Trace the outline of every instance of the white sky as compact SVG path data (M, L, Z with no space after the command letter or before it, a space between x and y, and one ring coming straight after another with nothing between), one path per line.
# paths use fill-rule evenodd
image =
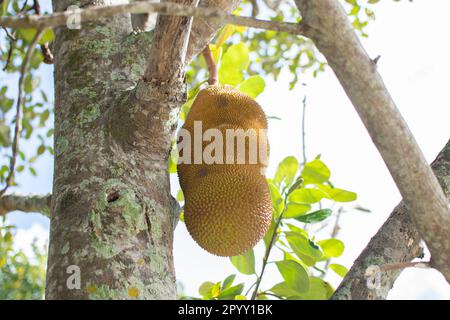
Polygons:
M331 71L327 70L316 79L304 78L308 85L296 87L292 92L288 90L288 73L283 74L277 82L268 82L265 91L258 99L268 115L281 117L283 121L271 120L269 130L271 146L271 165L268 176L272 175L277 163L289 154L301 158L301 100L306 93L308 99L307 120L307 154L310 159L320 153L324 162L330 166L334 185L359 193L357 203L370 209L372 213L351 212L343 216L339 237L347 245L343 256L332 261L350 267L353 261L388 216L392 209L400 200L400 196L387 170L348 99ZM377 18L366 30L370 37L362 41L372 58L380 55L379 69L398 107L410 126L428 160L432 161L450 137L450 81L450 47L448 40L450 2L445 0L433 0L395 3L385 0L374 7ZM204 281L221 281L229 274L238 273L227 259L215 257L202 250L189 236L184 226L181 222L176 229L174 251L177 279L184 284L187 294L196 295L199 285ZM390 294L390 299L450 299L450 287L439 273L433 270L410 269L403 272ZM21 186L17 190L23 193L31 192L40 193L51 190L52 163L48 158L38 161L38 179L24 175L20 178ZM48 231L48 221L38 215L28 215L15 213L8 216L10 221L25 229L37 223ZM281 279L271 265L262 286L267 289ZM42 229L35 226L27 232L42 237ZM24 229L19 235L22 244L30 237ZM339 277L331 276L327 279L335 286L339 283ZM263 255L262 249L260 245L256 249L257 258ZM242 281L254 279L249 277L237 277Z

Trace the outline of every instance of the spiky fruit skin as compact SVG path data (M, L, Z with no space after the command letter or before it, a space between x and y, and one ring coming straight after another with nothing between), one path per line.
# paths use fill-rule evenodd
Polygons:
M267 163L258 157L256 163L249 163L249 144L246 140L245 147L246 156L243 164L209 164L203 161L197 164L178 164L178 173L185 200L184 211L184 217L186 226L193 239L204 249L213 254L221 256L233 256L242 254L257 244L266 233L270 225L272 217L272 208L269 190L263 173ZM193 137L194 131L194 121L201 121L203 132L209 129L218 129L225 138L227 129L253 129L255 133L260 129L267 129L267 121L264 113L255 100L229 86L210 86L200 92L195 100L183 126ZM263 141L268 155L268 147L267 136L257 136L258 150L261 146L260 141ZM202 153L210 142L202 142ZM192 138L191 145L191 151L195 146ZM224 137L224 154L226 154L226 145ZM234 150L236 159L237 145Z
M259 133L259 130L267 130L267 120L264 112L260 106L255 100L236 89L231 86L222 86L212 85L200 91L197 96L182 128L190 132L192 137L194 134L195 121L201 121L203 133L209 129L219 129L222 133L225 138L227 129L241 129L245 131L252 130ZM258 171L264 174L267 164L269 149L269 145L266 137L262 137L266 143L266 147L267 159L262 159L258 156L256 163L251 163L248 158L249 154L248 142L246 140L246 158L244 164L237 164L236 160L233 164L210 165L203 162L197 165L193 161L193 157L191 164L179 164L178 168L180 185L183 190L189 185L194 182L197 177L205 172L214 172L234 170L233 168L237 166L246 171ZM194 139L191 139L191 152L193 152L195 147ZM203 142L202 151L208 146L209 142ZM224 141L224 147L223 154L226 154L226 145ZM263 147L258 141L258 148ZM255 138L260 140L260 135ZM234 154L237 155L236 147Z
M188 192L184 209L184 217L187 228L191 235L202 248L214 254L221 256L235 256L243 253L257 244L267 231L271 221L271 201L267 185L264 176L246 172L229 172L225 173L208 175L199 179L198 183Z

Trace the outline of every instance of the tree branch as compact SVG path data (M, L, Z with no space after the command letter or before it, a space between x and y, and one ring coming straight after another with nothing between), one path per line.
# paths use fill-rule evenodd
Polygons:
M326 58L353 104L385 162L402 196L408 211L431 252L433 265L443 274L450 283L450 212L447 200L438 182L407 125L397 108L382 80L377 70L376 64L370 59L362 46L340 3L334 0L295 0L302 15L302 23L305 35L314 41L316 46Z
M47 195L43 196L39 195L30 195L24 196L18 195L12 194L14 195L6 195L0 198L0 216L6 215L8 213L13 211L32 212L37 212L42 214L45 216L50 218L51 195Z
M215 8L214 6L207 6L193 7L171 2L154 3L150 2L134 2L129 4L116 5L96 7L90 7L72 12L73 11L58 12L48 15L27 15L19 17L0 17L0 26L12 28L46 28L66 25L69 18L74 15L78 15L82 21L92 21L103 17L107 17L127 13L137 14L146 13L159 13L160 15L183 16L201 17L208 18L210 23L214 24L218 22L256 28L290 33L295 34L302 35L302 29L299 24L269 21L233 15L222 9Z
M420 244L420 235L416 227L410 217L403 202L401 202L394 210L386 221L356 260L348 273L335 292L332 299L339 300L355 299L360 300L386 299L389 292L402 270L393 270L382 274L381 286L378 288L369 289L366 284L365 271L372 265L382 266L402 262L408 262L422 254L422 250ZM448 200L450 200L450 139L431 165L433 170L445 193Z
M193 22L186 61L187 64L204 49L209 44L216 33L226 22L214 20L207 17L197 17ZM200 8L213 8L218 9L230 14L238 7L241 1L239 0L202 0L199 5Z
M156 24L154 37L150 52L150 56L144 78L148 81L155 80L159 81L180 82L184 82L184 68L189 39L193 18L189 16L180 16L182 17L159 15ZM175 5L183 4L187 8L195 8L199 0L178 0ZM168 4L168 2L162 2L161 5Z

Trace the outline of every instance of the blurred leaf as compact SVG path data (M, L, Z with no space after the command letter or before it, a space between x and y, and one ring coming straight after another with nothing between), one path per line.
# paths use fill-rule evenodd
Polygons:
M325 256L329 258L334 257L339 257L343 252L345 248L343 242L337 239L331 238L333 239L330 239L318 241L318 243L322 249Z
M273 180L274 184L279 187L283 183L283 181L286 186L290 186L294 180L295 177L299 168L299 164L296 158L292 156L288 156L290 157L287 157L279 164Z
M332 270L337 274L343 278L345 277L348 272L348 270L345 266L338 264L330 264L329 267Z
M229 24L228 24L224 26L217 37L215 44L216 47L220 47L233 35L236 30L236 29L235 25Z
M284 208L284 202L277 187L274 185L272 181L268 180L269 189L271 197L272 205L277 217L280 215Z
M219 82L222 84L229 84L235 86L243 81L243 72L248 68L249 62L249 50L247 46L243 43L239 43L230 47L223 56L221 62L219 70Z
M266 248L268 247L272 239L273 235L275 231L276 222L272 219L271 225L270 225L269 229L263 239L265 244ZM275 242L277 241L278 233L273 241ZM279 231L278 229L277 232Z
M290 201L298 203L313 204L318 202L324 198L328 196L327 195L324 191L318 189L310 188L301 188L292 192L289 198Z
M255 258L253 249L250 249L250 250L243 254L238 256L230 257L230 260L232 263L240 273L248 275L255 274Z
M201 296L205 296L209 294L210 293L212 288L214 285L214 283L209 281L205 281L207 282L202 283L202 285L200 286L198 291Z
M3 0L0 7L0 15L6 15L9 3L10 3L10 0Z
M255 98L263 92L265 88L265 83L264 79L260 76L259 75L255 75L250 77L241 83L239 87L239 90L252 98Z
M180 189L177 194L176 199L176 200L182 202L180 201L184 201L184 195L182 190Z
M292 232L286 232L286 238L291 248L294 252L303 262L309 266L312 266L323 258L323 254L319 247L312 241L306 237L300 234Z
M329 180L331 174L329 168L319 159L317 158L312 161L305 164L301 174L305 181L305 184L321 184Z
M296 217L295 219L301 222L306 223L317 223L322 221L326 219L332 214L332 210L328 209L322 209L311 213Z
M329 300L331 297L334 291L329 283L319 278L315 277L310 277L310 285L309 290L305 293L301 293L297 295L288 297L289 299L296 300Z
M231 287L236 276L237 275L233 274L229 276L223 281L222 288L222 290L224 290L230 287Z
M288 203L283 215L283 218L287 219L292 218L296 218L310 211L311 207L309 204L305 204L297 203L289 202L291 203Z
M307 292L309 289L309 277L305 269L301 265L294 261L290 260L285 260L281 261L276 262L277 267L283 278L288 286L297 292Z
M0 145L4 147L6 147L10 145L11 144L10 133L10 127L2 122L0 122Z
M29 167L29 170L32 175L36 177L37 176L37 172L36 171L33 167Z
M45 30L43 35L41 37L39 41L39 44L43 44L48 43L53 41L55 37L54 31L50 28L49 28Z
M218 295L218 298L224 300L234 300L235 296L240 295L242 292L244 288L244 284L242 283L224 290Z
M333 188L327 185L320 185L322 186L317 186L323 191L324 191L327 196L328 199L333 200L337 202L351 202L356 200L357 198L357 194L353 192L337 188Z

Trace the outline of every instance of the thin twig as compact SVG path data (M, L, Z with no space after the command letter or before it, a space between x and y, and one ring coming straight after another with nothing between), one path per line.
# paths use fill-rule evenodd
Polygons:
M19 144L21 129L22 98L24 89L24 81L26 74L28 70L28 66L33 55L36 46L39 40L43 33L43 30L39 30L34 37L30 45L22 64L21 72L19 80L18 89L18 100L17 98L15 125L14 135L12 147L12 155L10 161L9 173L6 179L6 184L4 188L0 191L0 197L4 195L4 194L10 186L13 181L16 161L19 148Z
M304 164L307 162L306 151L306 128L305 130L306 114L307 99L306 95L305 95L302 102L303 103L302 120L302 146L303 162Z
M263 263L262 268L260 274L257 278L255 288L252 295L251 300L255 300L257 296L259 287L265 270L268 263L268 261L272 248L274 245L277 234L278 229L279 227L286 208L287 206L287 195L284 200L285 204L283 210L276 221L273 233L270 241L266 249L265 255L263 259Z
M404 262L388 264L380 266L380 271L385 272L391 270L403 269L412 267L417 268L430 268L431 266L431 262L429 261L421 261L417 262Z
M8 16L0 17L0 26L12 28L37 28L37 29L67 25L68 19L75 15L80 17L81 21L94 21L104 17L108 17L128 13L136 14L147 13L158 13L162 15L204 17L210 20L217 20L224 23L256 28L291 33L289 34L303 35L303 27L297 23L291 23L263 20L229 14L225 11L214 7L193 7L170 2L157 3L144 1L124 4L96 7L90 7L73 11L58 12L46 15L28 15L20 17L10 17Z
M9 36L9 33L6 28L3 27L3 28L6 32L8 37L10 39L8 53L5 65L2 70L5 71L6 71L11 63L12 59L13 52L17 41L15 37Z
M211 85L216 85L218 82L218 73L217 66L209 46L208 44L203 51L202 53L206 63L208 69L209 75L208 83Z
M17 40L14 35L10 33L6 27L2 27L2 28L5 32L7 36L11 41L15 41Z

